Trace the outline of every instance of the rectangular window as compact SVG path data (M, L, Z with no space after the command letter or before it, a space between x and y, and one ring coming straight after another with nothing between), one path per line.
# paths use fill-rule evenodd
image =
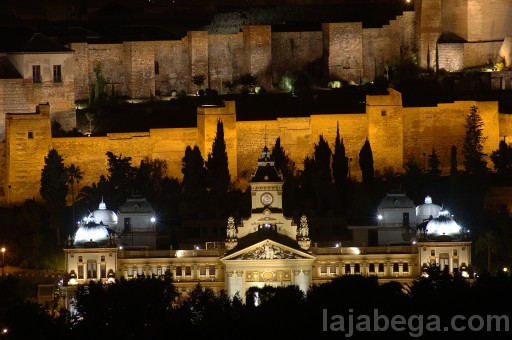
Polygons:
M327 272L327 266L326 264L322 264L321 267L321 271L320 269L321 274L326 274Z
M186 266L185 269L185 275L187 276L191 276L191 268L190 266Z
M354 266L354 272L357 274L361 273L360 272L360 264L358 263L357 262Z
M157 61L154 62L154 67L155 75L158 75L159 73L159 62Z
M61 65L53 65L53 82L56 83L61 83L62 81Z
M105 256L101 256L101 262L105 262Z
M394 273L398 273L399 271L399 263L395 263L397 262L393 263L393 271Z
M375 265L374 263L370 263L369 266L369 272L371 273L375 273Z
M210 265L209 270L209 275L211 276L215 276L215 271L216 269L215 265Z
M351 274L351 265L349 264L345 264L345 274Z
M162 269L163 268L159 267L157 269L157 276L161 276L162 274Z
M386 111L385 110L381 110L381 116L386 116Z
M384 273L384 263L379 263L378 266L378 270L380 273Z
M181 266L177 266L176 269L176 276L182 276L182 268Z
M82 265L78 265L78 279L84 279L84 266Z
M42 82L41 71L40 65L33 65L32 68L33 83L40 83Z
M331 264L330 267L330 274L336 274L336 266L337 268L336 264Z
M94 261L88 261L87 264L87 278L90 279L96 279L97 277L97 263Z
M457 256L458 255L457 250L458 249L454 249L453 252L453 256Z
M131 218L124 218L124 232L130 232L131 230Z
M405 272L409 272L409 267L408 263L403 263L403 267L402 271Z
M29 131L27 136L29 140L30 139L33 139L33 132L31 131Z
M83 257L81 256L78 257L78 262L83 262Z
M431 250L431 255L432 257L435 256L435 250Z
M201 276L205 276L206 274L206 268L205 266L201 266L200 269L200 274Z
M101 264L100 267L100 278L106 278L106 264Z

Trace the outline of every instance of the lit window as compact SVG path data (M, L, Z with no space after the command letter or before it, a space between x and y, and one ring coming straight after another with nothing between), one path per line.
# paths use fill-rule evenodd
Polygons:
M393 272L395 273L399 272L399 264L395 262L394 264L393 262Z
M369 272L371 273L375 273L375 265L374 263L370 263L369 266Z
M33 83L41 83L42 79L41 74L41 70L40 65L33 65L32 67L32 71Z
M89 279L93 279L97 278L97 263L94 261L88 261L87 264L87 278Z
M54 65L53 68L53 82L56 83L60 83L62 82L62 78L61 65Z
M379 263L378 266L378 271L381 273L385 272L384 271L384 263Z

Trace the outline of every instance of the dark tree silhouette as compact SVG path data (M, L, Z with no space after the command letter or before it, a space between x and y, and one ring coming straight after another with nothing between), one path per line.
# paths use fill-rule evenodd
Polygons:
M508 174L506 175L512 174L512 147L503 140L501 140L499 144L498 150L492 152L490 156L491 159L494 164L494 168L497 173L502 174Z
M332 182L331 167L331 158L332 152L327 141L324 139L323 135L320 135L318 144L315 144L314 149L314 160L315 174L318 183L324 185L328 185Z
M187 146L182 162L182 169L181 171L183 175L182 184L182 190L184 201L183 208L186 208L185 215L197 210L204 206L203 201L205 199L207 191L207 170L199 148L195 145L194 148Z
M108 165L107 169L108 173L107 178L110 190L109 195L111 198L113 208L117 207L124 202L131 193L134 188L136 169L131 164L131 157L125 157L121 155L117 156L109 151L106 153L108 160Z
M450 159L450 176L454 176L457 175L458 171L457 154L457 150L456 146L452 146L451 148Z
M359 163L362 173L362 178L363 182L369 182L373 181L374 175L374 171L373 156L371 146L369 141L367 137L363 146L360 151L359 156Z
M470 112L466 118L465 129L466 127L466 135L465 135L462 153L464 158L463 163L468 174L473 175L485 174L487 171L487 161L483 158L487 155L483 151L483 144L486 138L483 135L483 121L478 111L478 107L472 105Z
M278 137L272 150L272 156L275 162L275 167L280 170L283 176L285 181L289 179L294 176L295 170L295 164L289 157L281 144L280 137Z
M166 180L168 180L167 171L167 163L165 160L157 159L152 160L146 157L145 159L141 160L139 167L134 171L136 171L135 178L135 183L137 187L137 193L141 194L147 197L151 196L154 193L162 191L164 188Z
M211 193L216 197L216 202L219 203L218 199L222 199L228 191L230 186L230 175L228 165L228 158L224 136L223 122L219 119L217 123L217 130L215 138L212 145L212 152L208 154L207 166L208 172L209 185L211 189Z
M41 177L41 182L40 193L46 204L50 217L51 224L55 229L57 244L61 244L61 237L60 233L62 223L61 216L66 204L68 176L62 157L56 149L51 149L45 159L45 164L42 170Z
M345 153L345 147L343 143L343 139L340 139L339 124L337 124L337 131L334 149L334 152L332 158L332 171L334 182L338 185L343 184L347 181L348 171L348 158Z
M75 216L75 194L74 185L79 183L78 182L83 179L83 173L79 167L74 165L75 164L72 164L66 168L66 170L68 177L68 182L71 186L72 208L72 223L76 223Z
M428 157L428 163L429 169L428 173L432 176L436 177L440 176L441 172L440 167L440 161L438 156L434 147L432 148L432 152Z

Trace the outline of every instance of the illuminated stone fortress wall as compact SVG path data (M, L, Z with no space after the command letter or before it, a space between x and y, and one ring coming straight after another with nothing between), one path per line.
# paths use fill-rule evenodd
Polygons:
M450 147L455 144L460 154L465 133L465 118L472 105L477 106L484 122L484 134L486 138L483 152L488 153L497 149L500 139L512 137L512 116L499 114L497 102L464 101L429 107L403 107L400 93L390 89L388 95L368 96L366 100L366 113L315 115L307 117L281 118L265 121L236 121L235 102L227 102L221 107L199 107L197 111L197 127L185 128L152 129L148 132L116 133L101 137L78 137L52 138L50 131L50 105L40 105L36 114L8 114L5 149L6 158L2 161L4 177L2 204L18 204L28 198L39 197L40 177L49 148L56 148L63 157L67 166L72 163L81 168L85 174L80 186L87 185L97 181L100 175L107 173L107 150L119 155L132 157L133 165L138 165L145 157L165 160L168 164L168 175L181 178L181 162L186 146L198 145L204 158L210 151L216 132L216 123L220 118L224 126L230 173L240 187L245 188L254 166L254 158L260 151L266 137L270 148L277 137L281 137L282 145L300 169L304 158L312 153L321 133L333 148L338 123L350 162L350 172L353 177L360 178L358 154L366 138L370 141L373 153L375 170L382 172L391 166L396 172L403 172L403 164L412 159L422 166L423 153L429 155L434 147L440 157L442 172L447 175L450 165ZM459 155L459 167L463 160Z

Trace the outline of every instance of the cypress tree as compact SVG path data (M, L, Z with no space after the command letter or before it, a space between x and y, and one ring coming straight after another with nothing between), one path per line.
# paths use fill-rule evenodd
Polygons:
M374 171L373 156L370 143L367 137L365 142L360 151L359 156L359 163L362 173L362 178L363 182L372 182L374 175Z
M55 228L57 244L61 244L61 234L60 236L61 222L60 217L66 204L66 197L68 190L67 184L68 182L68 175L62 157L56 149L50 149L48 155L44 158L45 164L41 172L40 189L40 193L46 204L50 217L50 224Z
M483 158L487 155L483 151L483 144L486 138L483 135L483 121L478 111L478 107L472 105L470 112L466 118L465 129L466 127L466 133L463 146L463 155L464 159L463 162L466 172L471 175L484 174L487 172L487 161Z
M345 147L343 143L343 139L340 139L339 124L337 126L337 132L334 149L334 152L332 156L332 172L335 184L343 184L346 182L348 174L348 159L345 153Z
M433 176L440 176L441 172L440 168L440 161L438 156L434 147L432 149L432 154L429 155L428 160L429 170L429 174Z
M226 150L226 146L224 137L223 122L219 119L217 123L217 130L215 138L212 145L212 152L208 154L207 166L210 186L212 193L219 194L221 195L227 193L230 183L230 175L228 167L228 158Z

